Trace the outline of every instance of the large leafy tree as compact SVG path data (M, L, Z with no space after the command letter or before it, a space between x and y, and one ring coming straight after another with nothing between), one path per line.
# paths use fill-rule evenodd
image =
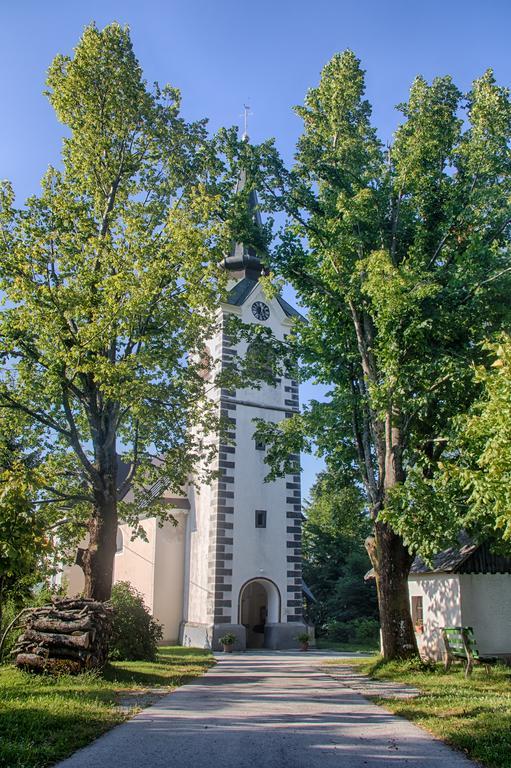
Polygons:
M337 55L324 67L319 85L308 92L303 106L296 109L304 124L293 170L288 173L270 146L259 158L266 169L266 204L286 210L290 219L274 261L274 270L290 281L309 310L309 323L298 335L307 372L333 387L330 404L313 403L302 416L287 420L280 428L266 427L266 440L286 438L296 451L302 435L317 436L324 451L357 471L373 520L373 536L367 541L376 576L384 654L387 658L414 654L417 648L409 613L407 579L414 551L425 541L419 530L424 520L437 544L446 533L445 518L420 515L421 505L414 504L417 488L432 474L447 448L447 432L453 417L467 408L478 391L471 373L471 363L486 364L484 350L478 342L509 323L511 193L511 110L508 91L496 84L491 70L475 81L468 95L461 94L449 77L436 77L430 85L420 76L413 82L408 102L399 107L404 117L391 147L382 146L371 123L371 108L364 96L364 72L352 51ZM285 464L285 445L268 458Z
M136 526L144 504L152 501L148 490L158 479L161 486L180 490L197 458L207 451L204 440L214 420L204 395L208 382L204 345L213 328L224 279L218 267L230 243L230 219L237 215L228 200L235 183L228 167L220 162L204 122L187 124L179 115L180 95L174 88L148 87L133 52L128 30L114 23L101 31L93 25L86 28L72 56L57 56L48 71L48 98L66 131L60 168L50 167L43 180L41 193L16 209L11 185L3 184L0 197L0 287L5 300L0 319L0 408L13 417L21 414L31 421L30 441L36 444L44 475L37 498L71 508L71 514L87 519L89 544L83 560L87 595L103 600L110 596L118 514ZM119 453L131 465L127 476L118 475ZM118 503L130 485L135 491L135 501Z

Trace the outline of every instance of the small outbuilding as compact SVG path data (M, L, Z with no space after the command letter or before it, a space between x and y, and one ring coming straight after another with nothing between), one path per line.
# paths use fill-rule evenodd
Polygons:
M417 635L419 650L423 658L440 659L444 652L441 628L455 626L472 626L480 654L511 659L511 558L493 553L487 543L476 544L463 534L458 548L450 548L438 554L429 566L418 557L413 562L409 577L409 589L412 617Z

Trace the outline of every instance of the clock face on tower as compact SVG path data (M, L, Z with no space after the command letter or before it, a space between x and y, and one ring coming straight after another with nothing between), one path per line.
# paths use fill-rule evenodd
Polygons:
M251 309L254 316L259 320L266 321L270 315L270 311L268 306L264 302L260 301L255 301L252 305Z

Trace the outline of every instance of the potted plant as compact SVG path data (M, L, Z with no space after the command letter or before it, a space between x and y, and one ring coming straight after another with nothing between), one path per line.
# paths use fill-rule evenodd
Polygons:
M303 632L303 633L298 634L297 639L300 645L300 650L303 651L307 651L309 647L309 636L307 632Z
M236 638L234 634L230 633L226 633L226 634L222 636L219 640L223 647L223 651L227 653L232 653L234 644Z

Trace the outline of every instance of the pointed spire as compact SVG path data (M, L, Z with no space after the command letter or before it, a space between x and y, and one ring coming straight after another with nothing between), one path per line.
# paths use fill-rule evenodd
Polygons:
M257 280L264 271L263 265L259 258L255 249L253 246L248 246L242 243L235 243L232 248L230 255L224 259L223 266L230 272L234 272L233 276L242 278L247 277ZM255 189L251 189L248 196L248 208L250 215L257 227L262 227L262 222L259 210L257 194ZM240 172L235 189L235 193L239 193L243 191L247 184L247 174L243 168ZM248 142L248 135L244 132L242 140ZM245 111L249 108L245 106Z
M244 104L244 110L243 114L244 122L244 131L242 135L242 141L248 143L249 139L248 130L248 118L251 113L250 109L250 105Z

